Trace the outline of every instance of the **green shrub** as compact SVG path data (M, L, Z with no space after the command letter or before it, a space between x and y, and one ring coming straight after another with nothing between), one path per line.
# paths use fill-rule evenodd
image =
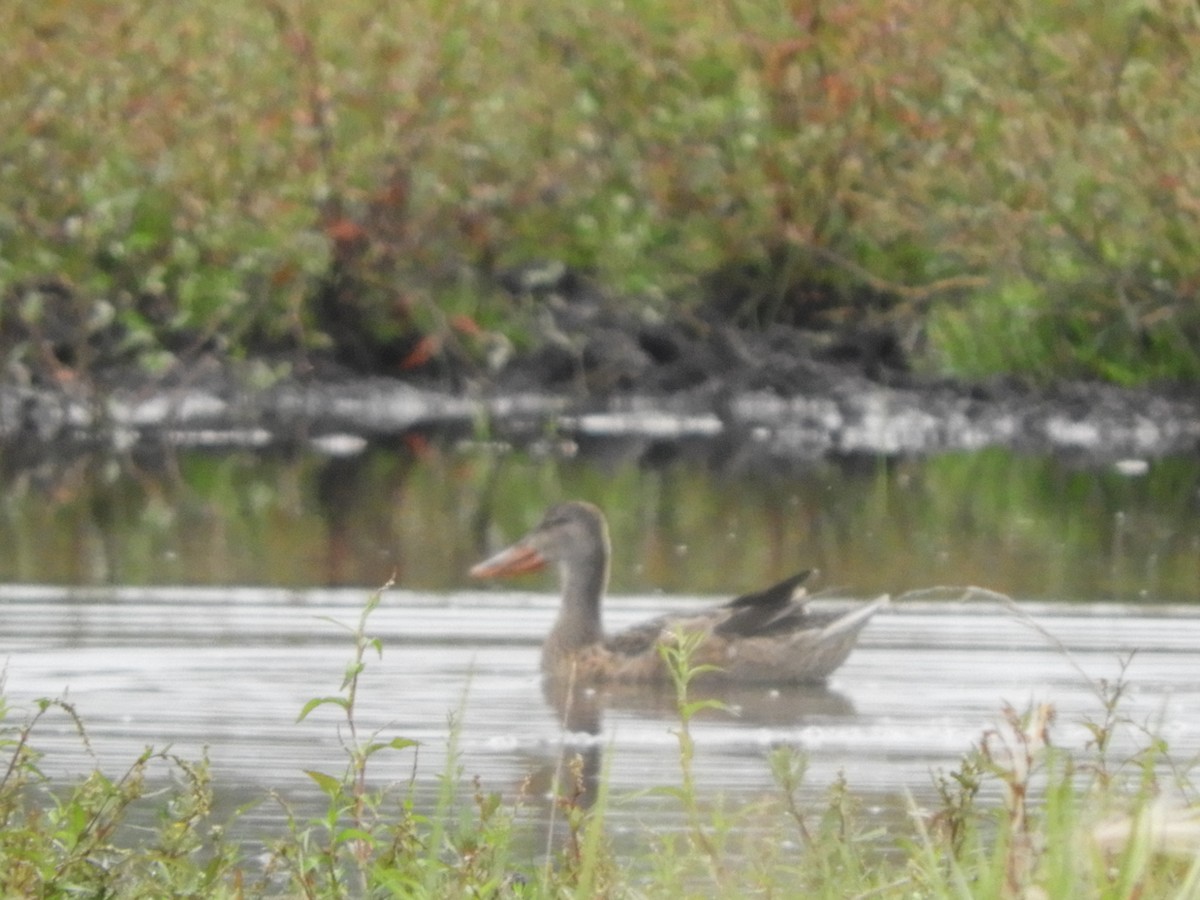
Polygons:
M678 0L637 4L414 3L135 5L84 1L67 6L12 0L0 13L8 43L0 77L0 299L32 326L23 297L50 279L88 304L105 305L133 357L159 367L202 346L235 352L380 341L366 360L393 364L470 341L458 315L518 333L490 279L506 265L548 255L595 274L604 285L662 306L695 303L701 276L730 266L801 260L805 268L786 277L767 264L755 295L769 305L827 302L830 283L843 321L885 321L911 332L931 316L932 364L956 370L1095 375L1120 381L1196 376L1200 343L1196 234L1200 192L1197 48L1200 23L1186 4L1033 6L882 0L789 7L735 0L701 7ZM353 319L348 333L327 333L340 318Z

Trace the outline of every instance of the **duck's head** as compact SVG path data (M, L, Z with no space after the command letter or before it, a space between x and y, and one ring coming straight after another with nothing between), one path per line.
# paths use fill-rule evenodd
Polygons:
M600 510L592 504L580 501L570 501L551 506L536 527L514 544L474 566L469 573L474 578L505 577L538 570L556 562L564 574L590 569L606 570L609 553L609 540L607 526Z

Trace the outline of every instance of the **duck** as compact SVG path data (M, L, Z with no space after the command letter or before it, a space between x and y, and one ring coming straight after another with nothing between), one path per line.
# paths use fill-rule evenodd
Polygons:
M558 615L542 647L541 668L545 678L577 684L618 683L666 683L672 680L660 647L676 645L683 634L702 633L689 660L706 678L745 683L820 684L848 658L867 622L890 602L887 594L846 611L809 610L805 585L813 570L802 571L765 589L692 613L664 615L608 636L602 628L601 608L609 580L611 548L606 518L597 506L583 501L568 501L552 505L533 529L516 542L472 567L469 574L477 580L513 576L557 566L561 597Z

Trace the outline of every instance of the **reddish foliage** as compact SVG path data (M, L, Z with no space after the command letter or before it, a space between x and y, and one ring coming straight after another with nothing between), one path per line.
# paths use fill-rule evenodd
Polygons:
M359 224L348 218L340 217L325 224L325 232L336 244L348 244L358 242L366 237L366 232Z
M452 328L462 334L472 337L477 337L483 334L484 330L473 318L465 314L457 314L450 317L449 323Z
M405 370L411 370L424 365L439 354L441 347L441 340L435 335L426 335L419 340L413 349L400 363L400 369Z

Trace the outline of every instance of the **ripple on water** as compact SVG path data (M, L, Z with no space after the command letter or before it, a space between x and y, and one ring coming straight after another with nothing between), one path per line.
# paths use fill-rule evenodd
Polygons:
M736 801L772 790L767 756L775 747L791 746L808 756L808 788L820 792L842 772L853 785L885 795L929 795L932 771L951 769L1007 704L1051 701L1058 707L1057 743L1081 747L1088 735L1083 721L1104 714L1096 690L1100 679L1115 680L1132 649L1122 710L1131 721L1151 723L1181 760L1200 752L1200 684L1192 654L1200 642L1200 611L1194 609L1035 605L1027 609L1066 649L1008 613L980 606L911 604L878 616L827 689L749 689L725 696L733 711L706 713L694 722L697 776L702 788ZM7 696L14 707L29 709L34 698L66 695L86 724L92 749L103 766L125 766L148 744L167 745L186 759L208 750L223 789L245 800L269 789L307 797L306 768L338 772L345 761L337 708L321 706L300 723L297 715L309 698L336 694L351 650L348 634L328 621L355 622L365 592L197 589L73 590L40 586L0 586L0 628L7 642ZM546 704L537 672L538 644L555 612L552 597L519 593L427 595L395 591L373 615L369 630L383 639L383 657L368 656L356 712L361 732L417 739L420 748L373 757L373 777L407 784L415 769L422 792L443 769L451 726L457 729L463 771L506 793L558 766L562 752L579 753L597 770L607 753L612 790L629 793L678 780L677 723L663 693L603 695L593 731L563 734L560 715ZM81 772L93 764L67 717L52 713L33 736L49 772ZM612 625L639 618L663 598L617 597L610 602ZM657 815L651 800L632 801L643 819ZM1138 733L1125 733L1117 746L1137 749Z

